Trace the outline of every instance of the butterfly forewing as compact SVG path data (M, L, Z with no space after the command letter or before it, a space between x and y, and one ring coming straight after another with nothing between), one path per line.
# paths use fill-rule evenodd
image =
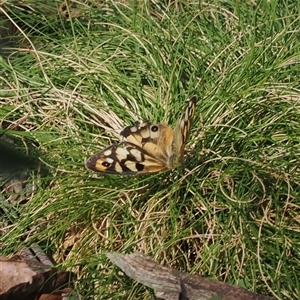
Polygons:
M121 143L117 145L112 145L108 147L101 152L93 156L87 161L86 166L88 169L99 172L112 174L127 175L154 173L170 168L178 164L182 155L183 150L190 131L193 117L195 113L196 98L195 96L190 99L189 104L184 113L179 120L174 130L164 123L154 124L147 122L141 123L137 122L132 126L128 126L123 129L120 134L125 140Z
M101 152L93 156L87 161L86 166L89 169L98 172L113 174L128 175L148 173L158 172L162 170L167 168L167 166L162 164L150 155L142 148L138 146L131 143L125 141L119 145L112 145L105 149Z

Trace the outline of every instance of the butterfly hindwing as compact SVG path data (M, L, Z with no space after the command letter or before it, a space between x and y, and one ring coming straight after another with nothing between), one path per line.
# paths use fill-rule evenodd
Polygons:
M180 118L175 127L174 132L175 139L174 143L176 155L180 161L181 156L182 158L184 148L189 135L193 119L195 113L197 97L193 96L189 101L188 107L187 107L185 111Z
M162 123L157 124L153 124L149 122L139 123L137 122L135 126L129 126L123 129L123 131L119 134L122 136L129 142L137 145L149 154L152 158L158 162L160 162L162 166L169 167L169 159L172 155L172 146L174 138L172 128Z
M120 134L125 140L117 145L111 145L99 153L93 156L87 161L86 166L88 169L99 172L112 174L127 175L154 173L173 167L179 163L190 131L193 117L195 113L196 98L195 96L190 99L189 104L185 111L180 118L174 130L164 123L153 124L150 122L145 122L141 123L137 122L132 126L128 126L123 129Z

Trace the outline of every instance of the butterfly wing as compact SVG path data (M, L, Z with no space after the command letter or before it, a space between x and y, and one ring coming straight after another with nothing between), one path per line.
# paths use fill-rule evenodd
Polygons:
M145 122L143 123L136 123L135 126L129 126L123 129L123 131L119 134L122 136L129 142L138 146L148 153L152 158L159 162L167 167L170 167L170 157L172 156L173 152L172 148L174 137L172 128L162 123L157 124L153 124L149 122Z
M197 98L198 97L194 96L189 100L189 102L188 106L185 111L181 116L175 127L174 132L174 141L173 148L174 152L176 155L177 160L180 161L184 151L185 145L189 135L194 115L195 115L195 110L196 106Z
M118 145L114 145L110 146L99 153L91 157L86 163L86 167L91 170L110 174L129 175L151 173L159 172L167 168L167 166L163 164L150 154L142 148L136 145L126 141Z

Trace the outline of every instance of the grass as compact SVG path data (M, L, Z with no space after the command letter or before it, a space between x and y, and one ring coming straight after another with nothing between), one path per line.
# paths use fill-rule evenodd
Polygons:
M299 4L291 1L234 2L230 1L193 2L89 1L70 7L69 14L77 14L67 20L57 13L60 1L37 5L35 1L26 1L26 7L9 0L2 7L2 29L9 21L18 27L9 33L9 50L2 48L0 60L0 109L2 129L17 140L20 150L40 159L41 168L31 174L37 188L27 203L17 206L21 216L1 236L1 254L9 255L35 242L52 253L60 268L74 271L78 278L76 289L87 299L148 299L151 291L130 280L108 261L105 254L112 251L127 253L134 251L144 252L163 264L188 272L213 278L281 299L300 299L299 215L300 211L299 132L300 107L299 76ZM119 139L118 130L136 120L166 121L174 126L186 104L186 100L194 94L198 95L199 101L182 168L151 175L127 177L94 174L84 169L84 162L90 156Z

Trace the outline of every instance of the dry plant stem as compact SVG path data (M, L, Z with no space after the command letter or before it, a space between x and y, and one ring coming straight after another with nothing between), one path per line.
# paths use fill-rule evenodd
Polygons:
M207 300L211 299L228 300L271 300L276 298L274 298L256 294L239 287L189 274L182 274L175 270L159 265L146 255L139 253L128 254L124 255L117 253L108 253L107 255L109 259L124 271L128 276L141 283L149 287L154 289L156 296L162 299L171 300L179 299L180 300Z

